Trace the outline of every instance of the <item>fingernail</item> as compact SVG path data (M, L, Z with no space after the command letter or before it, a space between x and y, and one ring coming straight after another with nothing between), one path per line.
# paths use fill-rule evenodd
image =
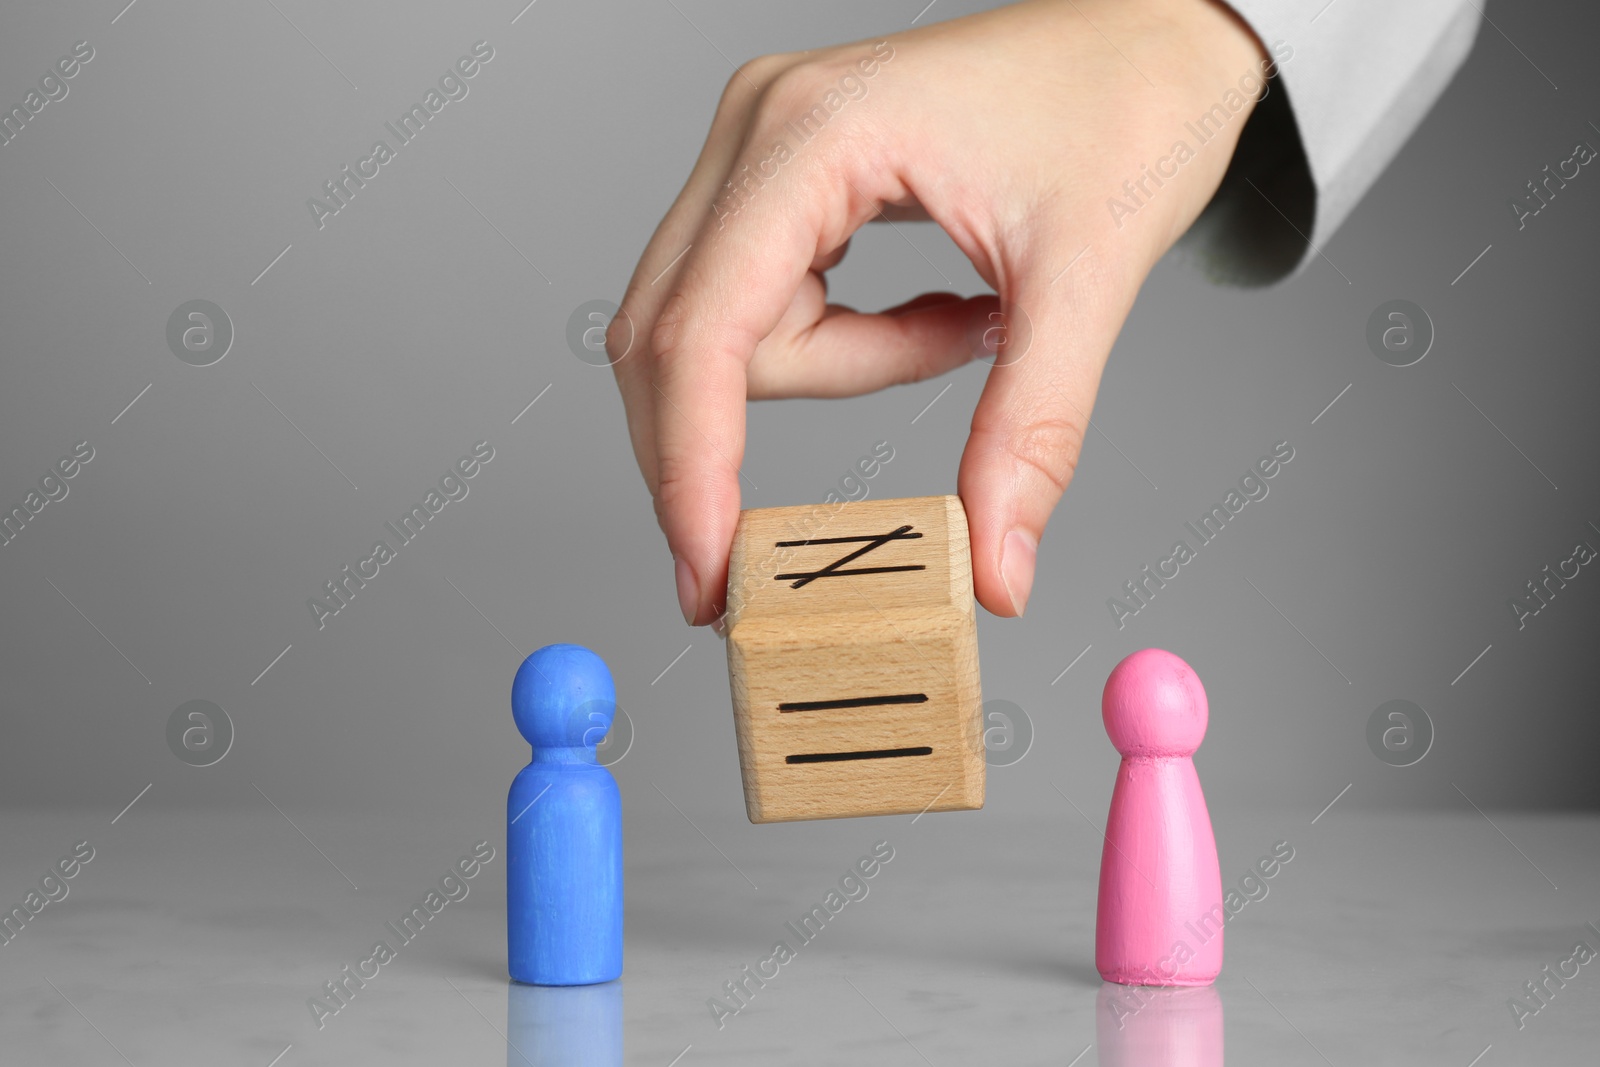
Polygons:
M1031 590L1036 567L1037 541L1023 530L1011 530L1004 539L1000 569L1001 577L1017 615L1023 615Z
M681 558L675 558L675 576L680 607L686 622L692 625L697 612L699 596L695 575L689 564Z

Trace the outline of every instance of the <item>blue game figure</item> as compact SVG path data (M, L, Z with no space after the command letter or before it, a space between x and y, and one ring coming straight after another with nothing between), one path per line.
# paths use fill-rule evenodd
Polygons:
M613 680L604 661L592 651L577 645L557 644L538 649L524 660L514 679L511 701L516 726L533 748L532 762L519 773L510 790L507 808L507 900L508 968L512 980L538 985L565 986L606 982L620 977L623 965L623 867L620 793L609 770L597 762L596 750L612 723L616 705Z

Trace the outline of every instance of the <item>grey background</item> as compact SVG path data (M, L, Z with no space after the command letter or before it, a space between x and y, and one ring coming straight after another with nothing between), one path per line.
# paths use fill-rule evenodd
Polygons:
M1159 644L1191 661L1211 694L1211 732L1198 757L1228 885L1281 839L1298 857L1229 928L1227 965L1215 988L1231 1064L1579 1062L1600 1037L1593 966L1520 1030L1505 1001L1595 931L1597 800L1592 566L1519 633L1505 601L1598 522L1592 260L1600 182L1590 166L1519 233L1505 200L1582 138L1600 144L1594 12L1573 3L1496 4L1465 69L1394 165L1300 276L1267 292L1216 289L1176 262L1157 268L1112 356L1078 476L1046 539L1027 619L980 621L985 696L1026 709L1035 740L1021 761L992 769L983 812L753 827L744 818L721 642L680 622L668 558L631 456L611 376L567 350L567 316L585 301L615 298L694 158L731 61L902 29L924 4L563 3L344 4L113 2L13 6L0 15L0 104L11 105L78 39L97 55L0 156L0 504L9 507L82 439L97 455L1 555L0 906L13 906L78 839L98 850L70 890L0 951L0 1042L10 1063L188 1063L535 1062L561 1045L626 1047L629 1063L1126 1063L1091 962L1099 834L1117 762L1098 719L1100 685L1122 655ZM628 822L628 950L620 1030L527 1039L516 1027L546 991L506 983L502 858L323 1031L305 1004L480 838L502 843L505 789L528 757L507 706L518 655L551 641L581 641L609 659L636 738L616 772ZM879 439L896 453L871 486L875 497L950 492L982 366L857 401L762 404L751 418L747 505L814 503ZM949 241L926 225L867 229L832 278L834 298L878 308L931 288L982 289ZM718 1032L705 1005L877 839L894 843L897 860L753 1006ZM319 633L305 604L481 438L497 452L469 489ZM1123 632L1104 603L1280 439L1297 457ZM480 38L496 58L320 232L304 204ZM1415 367L1385 366L1365 346L1368 314L1397 297L1425 307L1439 337ZM225 359L197 369L167 350L168 315L195 298L226 308L236 335ZM1424 707L1436 736L1420 764L1393 768L1367 749L1368 718L1391 699ZM225 708L233 744L214 766L191 767L167 749L168 719L195 699ZM971 8L941 0L923 20Z
M118 809L149 783L151 808L262 806L264 793L292 814L322 810L479 813L489 829L525 756L506 696L521 654L555 640L584 643L607 657L638 737L617 771L634 834L688 833L658 790L731 852L756 854L800 833L861 835L856 827L754 828L744 822L722 644L678 617L669 558L632 459L611 374L576 360L563 341L569 312L588 299L615 298L695 157L731 61L901 29L921 4L535 4L427 5L143 2L12 8L0 17L0 99L11 105L78 39L97 55L0 156L0 499L9 507L83 438L97 456L0 556L4 673L0 803ZM1127 652L1157 644L1188 658L1208 686L1213 720L1198 762L1212 805L1317 810L1349 783L1349 806L1593 807L1600 801L1592 655L1600 629L1592 567L1520 633L1505 602L1598 522L1592 255L1600 182L1589 167L1519 233L1505 200L1582 138L1597 143L1596 13L1578 4L1496 5L1464 72L1356 213L1296 278L1265 292L1218 289L1174 262L1156 269L1111 357L1080 471L1047 536L1027 619L980 622L984 693L1027 709L1036 735L1028 758L990 774L990 809L1059 808L1052 781L1102 813L1116 765L1097 713L1104 675ZM877 440L895 447L874 497L950 492L983 365L938 380L851 401L766 403L752 411L746 506L813 503ZM868 227L832 278L835 300L882 307L928 289L983 289L951 243L931 226ZM1280 439L1297 451L1270 489L1120 633L1104 603ZM469 88L319 232L304 204L480 38L496 50ZM305 603L482 438L496 459L321 632ZM1393 297L1426 307L1438 336L1421 364L1386 367L1364 345L1367 314ZM174 707L194 698L225 707L237 733L224 761L196 770L168 753L163 730ZM231 353L210 368L186 366L165 347L167 315L196 297L226 308L236 329ZM1367 717L1392 698L1425 707L1437 733L1426 760L1397 770L1367 751ZM980 8L944 0L927 18Z

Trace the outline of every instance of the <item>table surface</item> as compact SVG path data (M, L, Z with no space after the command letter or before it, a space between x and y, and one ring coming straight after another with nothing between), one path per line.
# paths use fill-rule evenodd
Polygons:
M504 829L494 817L411 819L342 813L166 809L148 803L110 821L101 811L10 810L0 822L4 907L19 906L59 858L87 839L95 854L0 950L0 1043L6 1064L537 1064L1036 1064L1480 1064L1594 1062L1600 1043L1600 963L1569 964L1578 941L1600 951L1599 817L1505 813L1388 813L1338 805L1318 818L1278 811L1214 812L1225 886L1234 884L1280 840L1295 853L1227 925L1225 969L1214 987L1192 991L1127 990L1100 982L1092 963L1099 834L1088 818L965 813L750 828L768 848L724 850L665 808L629 828L626 976L618 983L572 990L513 986L504 975ZM484 838L496 854L407 944L389 928ZM789 930L880 840L894 855L808 942ZM308 1003L346 966L361 967L381 938L395 955L319 1024ZM737 1012L723 985L768 958L780 939L794 952ZM1519 1022L1507 1003L1549 967L1576 976L1546 980L1547 1002ZM726 1004L720 1027L707 1001Z

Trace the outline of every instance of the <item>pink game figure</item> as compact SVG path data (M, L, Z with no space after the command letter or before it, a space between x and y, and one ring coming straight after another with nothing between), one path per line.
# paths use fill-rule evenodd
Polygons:
M1107 822L1100 877L1096 937L1096 968L1106 981L1127 985L1191 986L1211 984L1222 967L1224 910L1215 840L1192 756L1203 740L1208 720L1208 701L1198 676L1181 658L1161 649L1146 649L1130 655L1115 667L1104 686L1102 717L1112 744L1122 755Z

